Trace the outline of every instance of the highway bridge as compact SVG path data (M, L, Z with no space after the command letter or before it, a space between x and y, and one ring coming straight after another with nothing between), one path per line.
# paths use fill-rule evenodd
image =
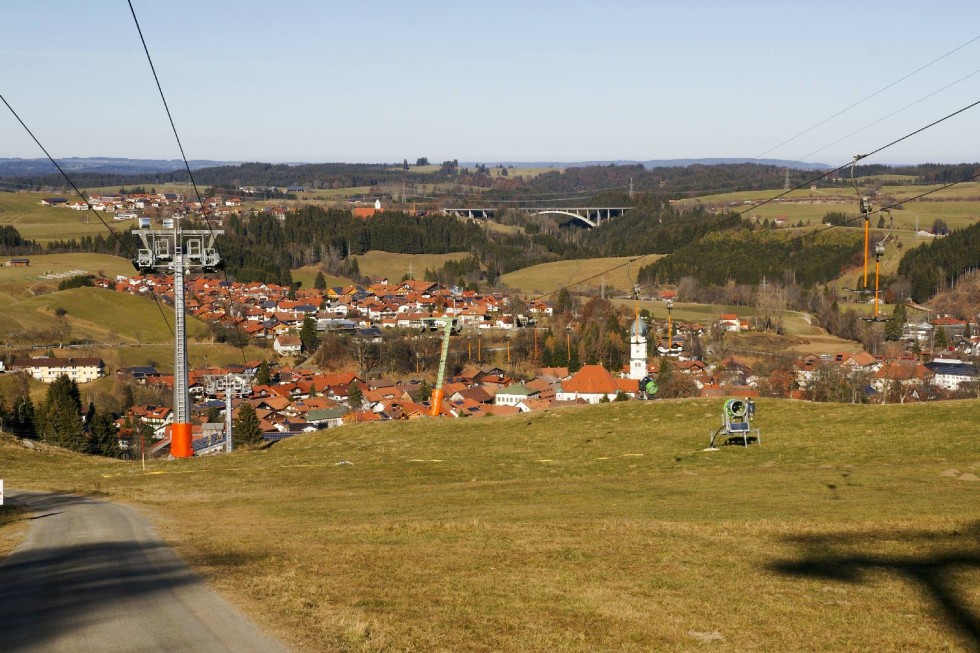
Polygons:
M514 207L518 210L524 211L531 215L552 215L569 217L582 223L591 228L597 227L603 222L621 216L634 207L550 207L537 206L533 207ZM440 209L445 214L463 218L474 219L493 220L498 209L490 207L445 207Z

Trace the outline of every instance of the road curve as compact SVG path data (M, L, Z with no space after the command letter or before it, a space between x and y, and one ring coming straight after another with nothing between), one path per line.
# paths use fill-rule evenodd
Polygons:
M79 496L26 492L8 492L8 499L33 513L30 531L22 545L0 565L0 649L6 653L26 651L80 652L158 652L184 651L285 652L285 647L265 634L213 591L176 556L141 515L131 508Z

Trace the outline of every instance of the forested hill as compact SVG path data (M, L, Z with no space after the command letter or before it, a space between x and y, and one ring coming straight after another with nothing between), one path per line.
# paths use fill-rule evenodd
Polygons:
M759 284L763 279L782 280L788 272L801 286L810 286L828 281L838 276L846 265L854 263L861 251L862 240L859 235L842 231L821 231L802 237L787 231L741 229L731 232L714 232L681 247L670 255L639 270L640 283L675 283L684 277L692 277L703 285L724 285L730 281L741 284Z
M231 274L240 281L273 281L289 284L289 268L328 261L337 273L350 272L350 259L371 250L413 254L436 254L465 251L471 253L485 271L485 280L492 282L497 276L535 264L555 260L631 254L668 253L706 233L743 226L738 216L717 216L698 208L680 210L664 201L647 200L624 216L592 230L568 230L531 224L523 232L501 233L485 229L479 224L441 215L417 216L395 211L385 212L366 219L354 218L348 210L308 206L289 215L283 223L267 215L257 215L245 220L233 216L226 223L226 237L219 240L219 248Z
M490 205L514 201L532 203L587 202L597 193L607 190L626 192L631 184L636 193L672 198L737 191L782 189L786 182L788 168L759 163L701 164L647 168L642 164L581 166L525 177L480 165L470 168L461 166L454 160L435 166L400 164L370 164L324 163L299 165L251 163L200 168L193 173L198 185L233 190L242 186L275 187L301 186L312 189L360 188L386 185L404 187L409 200L432 200L432 185L439 184L456 190L435 191L439 202L474 201L474 188L480 193L478 202ZM81 188L143 185L147 186L188 182L188 175L181 165L171 170L118 175L113 168L69 171L74 182ZM899 183L943 183L965 179L980 171L980 164L924 164L913 166L892 167L881 165L857 166L855 175L905 175ZM44 166L28 171L5 170L0 162L0 178L41 189L65 187L64 179L60 175L44 173L51 168ZM790 186L833 184L834 176L815 181L820 172L789 168L788 173Z
M918 302L927 301L946 287L953 286L956 280L965 273L980 268L980 223L976 223L971 226L953 231L943 238L938 238L923 246L907 251L900 260L898 272L910 281L912 298Z

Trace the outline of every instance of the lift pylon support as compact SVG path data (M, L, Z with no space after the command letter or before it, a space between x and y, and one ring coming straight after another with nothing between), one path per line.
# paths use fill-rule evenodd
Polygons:
M170 229L155 230L141 229L132 231L141 239L143 247L139 249L132 265L141 273L159 271L172 273L174 281L175 338L174 355L174 390L173 403L174 421L171 428L171 455L176 458L185 458L193 456L188 375L187 343L185 320L185 294L184 275L192 271L213 272L221 266L220 256L214 246L215 236L224 233L219 230L181 230L181 217L175 216Z

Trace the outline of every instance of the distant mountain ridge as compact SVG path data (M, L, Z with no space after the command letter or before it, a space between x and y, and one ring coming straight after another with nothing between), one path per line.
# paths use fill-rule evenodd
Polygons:
M462 166L474 166L478 163L492 167L501 165L518 167L535 168L555 167L560 168L615 165L642 165L647 169L662 167L686 167L692 165L716 165L752 163L762 165L770 165L780 167L787 167L798 170L824 170L832 168L829 164L776 159L732 158L686 158L682 159L659 159L642 161L630 160L619 160L567 162L554 161L550 162L504 161L485 162L461 162Z
M184 169L184 161L177 159L167 160L116 158L112 157L70 157L56 160L66 173L86 172L118 174L136 174L169 172ZM0 177L28 177L54 174L58 172L54 165L47 159L0 158ZM232 162L208 160L190 160L189 164L192 170L225 165L235 165L239 162Z

